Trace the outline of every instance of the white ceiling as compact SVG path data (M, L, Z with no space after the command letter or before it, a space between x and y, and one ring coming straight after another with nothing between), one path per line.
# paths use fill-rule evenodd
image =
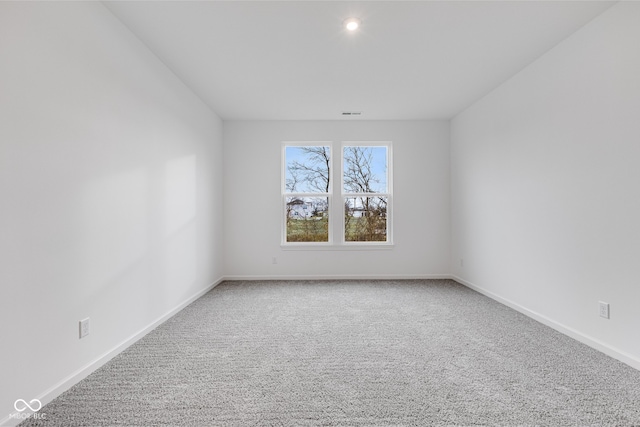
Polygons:
M117 1L104 4L223 119L312 120L340 119L342 111L362 111L361 119L444 119L451 118L509 78L613 4L609 1L378 1L353 2L332 1ZM353 35L342 29L342 20L353 16L362 20L361 30Z

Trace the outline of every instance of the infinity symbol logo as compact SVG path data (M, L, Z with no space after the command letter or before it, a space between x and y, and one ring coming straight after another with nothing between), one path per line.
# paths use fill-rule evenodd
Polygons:
M35 399L31 400L28 404L25 400L21 399L19 399L14 403L14 407L18 412L22 412L26 410L27 408L32 411L35 412L39 411L42 407L42 406L41 402L37 399ZM19 404L20 402L23 406L20 409ZM35 408L36 404L38 408ZM32 404L34 407L31 406Z

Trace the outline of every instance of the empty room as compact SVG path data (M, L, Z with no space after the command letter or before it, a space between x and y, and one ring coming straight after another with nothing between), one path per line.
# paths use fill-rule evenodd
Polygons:
M0 15L0 426L640 426L640 1L158 1L1 1Z

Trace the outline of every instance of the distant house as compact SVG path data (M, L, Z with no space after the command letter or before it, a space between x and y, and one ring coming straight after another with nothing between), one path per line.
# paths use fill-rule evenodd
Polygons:
M367 210L364 205L361 197L352 197L346 199L345 203L345 207L348 211L349 215L356 218L367 216ZM377 214L382 217L386 217L386 206L382 207L378 204L372 203L370 207L372 213L377 210Z
M327 208L325 204L315 204L310 201L305 201L301 199L295 198L287 203L287 213L289 218L296 218L300 219L314 217L320 217L326 215Z
M307 218L312 216L313 209L311 202L306 202L300 199L294 199L287 203L287 213L290 218Z

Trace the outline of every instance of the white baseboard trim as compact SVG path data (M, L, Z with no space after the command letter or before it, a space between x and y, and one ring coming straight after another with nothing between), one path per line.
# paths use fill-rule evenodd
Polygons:
M223 276L206 287L182 302L169 311L152 322L141 330L119 344L93 361L78 370L36 397L41 402L43 406L45 405L82 380L120 353L129 347L165 321L224 281ZM24 419L19 420L13 419L10 415L0 420L0 427L15 425Z
M224 277L224 280L231 281L286 280L391 280L434 279L452 279L451 274L398 274L370 275L349 274L345 275L229 275Z
M519 312L574 339L624 363L640 371L640 359L630 354L620 350L588 335L560 323L535 311L529 309L519 304L495 294L479 286L452 274L451 278L467 287L476 291Z

